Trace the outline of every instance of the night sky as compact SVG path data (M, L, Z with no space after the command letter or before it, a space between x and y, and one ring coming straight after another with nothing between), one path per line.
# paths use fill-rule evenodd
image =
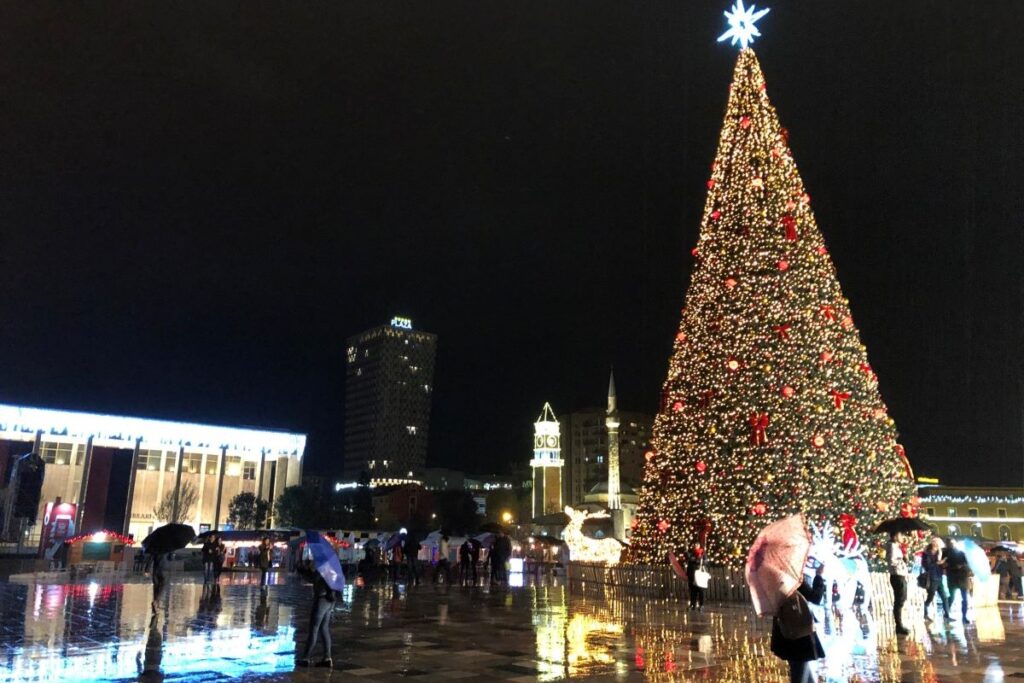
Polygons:
M530 458L530 430L545 400L561 413L603 403L609 365L615 364L621 409L655 411L683 299L736 50L717 43L728 2L589 0L237 3L23 3L0 12L0 400L15 403L306 431L310 466L330 473L342 456L345 337L401 314L440 337L428 464L501 471ZM817 2L774 2L755 48L873 366L916 473L939 476L946 483L1022 485L1024 452L1024 85L1021 2Z

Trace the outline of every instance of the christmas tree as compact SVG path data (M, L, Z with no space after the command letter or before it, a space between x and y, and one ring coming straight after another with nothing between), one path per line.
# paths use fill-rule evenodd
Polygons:
M712 563L740 565L758 530L774 520L801 511L812 521L827 519L851 542L887 517L917 515L912 471L878 390L878 384L818 227L788 143L788 135L769 100L758 60L750 48L739 53L716 158L712 166L693 271L653 434L630 553L633 562L664 562L669 550L678 552L701 540Z

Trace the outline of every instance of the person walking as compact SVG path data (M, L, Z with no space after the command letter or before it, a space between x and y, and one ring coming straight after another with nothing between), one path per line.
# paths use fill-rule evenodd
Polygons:
M439 576L441 576L443 571L444 581L446 585L450 583L450 568L448 556L450 549L449 539L447 535L442 535L438 547L438 559L433 579L434 584L438 583Z
M964 624L969 624L968 614L969 604L968 596L971 573L965 553L953 541L947 553L946 577L949 585L950 605L959 590L960 595L962 619Z
M773 654L789 663L790 671L789 683L808 683L812 680L809 662L825 657L825 652L813 626L814 619L806 603L821 604L826 592L826 585L823 577L824 565L820 564L816 570L816 574L810 587L804 579L791 601L796 601L798 609L789 614L798 613L803 622L799 627L800 634L790 637L786 635L790 628L791 619L787 616L775 616L773 620L770 648ZM793 610L793 606L787 603L783 605L783 610Z
M459 547L459 577L460 585L465 586L470 574L470 569L469 565L471 561L472 551L471 553L472 544L468 538ZM473 573L475 585L475 567Z
M155 611L158 602L161 597L166 584L165 566L166 558L166 554L162 553L154 553L152 556L152 572L153 594L153 599L152 606Z
M507 584L508 576L507 578L506 563L510 560L512 553L512 546L510 538L502 529L495 540L493 550L497 552L494 558L497 581L500 584Z
M1006 554L1006 561L1008 569L1009 580L1007 594L1007 599L1012 596L1016 599L1021 599L1024 595L1024 586L1022 586L1022 568L1015 554L1011 551Z
M272 547L269 537L264 536L261 541L258 547L258 565L261 573L260 580L260 586L265 590L268 585L272 559Z
M330 630L331 618L335 603L335 594L314 566L312 560L307 560L299 564L297 571L306 580L312 583L313 599L310 612L309 633L302 657L296 662L300 666L311 666L312 658L318 639L322 639L324 648L324 657L315 665L318 667L333 668L332 651L332 644Z
M908 570L903 548L905 537L902 532L892 532L886 548L886 562L888 567L890 583L893 591L893 613L895 624L895 631L897 635L909 635L909 630L905 628L902 618L902 609L907 597L907 576Z
M205 540L201 549L201 554L203 569L203 576L204 584L208 584L213 580L214 574L214 567L217 542L217 534L210 534Z
M407 585L419 585L420 581L420 576L418 564L418 556L421 546L413 534L408 534L404 542L403 554L406 559L408 574Z
M689 596L689 609L692 610L702 611L705 599L705 588L698 585L696 576L697 570L706 571L705 566L704 550L699 542L693 546L692 552L687 555L687 561L686 572L688 584Z
M926 621L931 621L929 614L929 607L938 593L945 621L950 621L949 608L949 595L943 581L946 563L947 561L942 542L939 537L933 536L922 556L922 574L925 578L925 587L927 595L924 605L924 617Z
M472 575L472 585L476 585L478 581L478 570L480 559L481 544L470 542L470 568Z

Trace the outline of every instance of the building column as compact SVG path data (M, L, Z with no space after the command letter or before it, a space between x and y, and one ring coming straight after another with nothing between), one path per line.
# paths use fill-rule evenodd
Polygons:
M91 462L93 450L93 436L90 435L87 440L86 447L81 484L77 503L78 505L76 517L75 533L82 533L82 523L84 519L86 501L88 490L89 471L91 467Z
M219 530L220 513L222 498L224 480L226 467L226 462L227 446L222 446L219 464L217 489L216 493L214 517L212 530Z
M184 445L180 445L178 454L176 470L176 481L173 496L172 517L170 522L176 522L178 517L179 509L179 500L183 461L184 451Z
M136 441L133 452L131 463L131 468L129 477L125 515L122 533L126 536L129 534L129 529L131 521L131 516L134 499L134 491L136 480L137 466L140 453L141 443L141 436Z
M257 479L256 498L263 498L264 473L266 460L266 449L261 449L261 455L258 475Z

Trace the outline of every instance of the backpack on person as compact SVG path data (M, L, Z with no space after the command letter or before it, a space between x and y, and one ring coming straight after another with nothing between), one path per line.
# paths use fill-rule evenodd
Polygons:
M779 609L777 620L781 634L786 640L794 640L810 636L814 631L814 618L807 601L800 592L798 590L784 602Z

